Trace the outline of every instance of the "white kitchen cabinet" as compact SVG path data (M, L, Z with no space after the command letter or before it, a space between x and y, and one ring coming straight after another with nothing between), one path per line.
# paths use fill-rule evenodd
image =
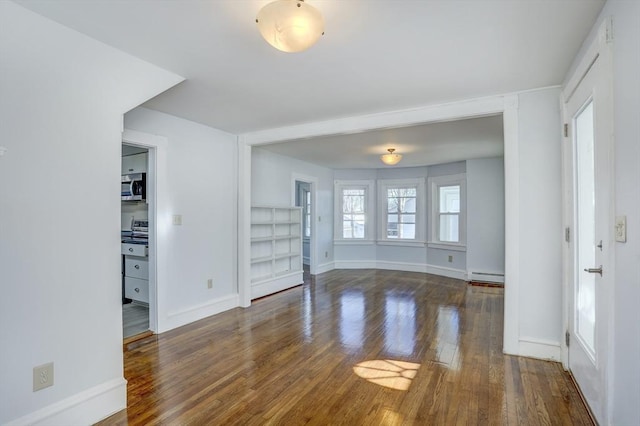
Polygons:
M124 269L123 273L124 277L124 297L138 302L149 303L149 264L147 255L148 249L146 245L140 244L132 244L122 243L122 253L124 257L123 265Z
M125 276L125 297L140 302L149 303L149 291L148 280Z
M139 173L147 173L147 153L141 153L137 154L125 156L122 157L122 174Z
M138 244L122 243L121 246L121 253L124 255L131 256L146 257L148 253L148 249L146 245L142 244Z
M148 258L142 258L129 256L125 256L125 266L126 276L142 279L148 280L149 275L148 262Z
M254 206L251 210L251 298L254 299L286 289L303 283L301 223L302 216L300 207L282 207Z

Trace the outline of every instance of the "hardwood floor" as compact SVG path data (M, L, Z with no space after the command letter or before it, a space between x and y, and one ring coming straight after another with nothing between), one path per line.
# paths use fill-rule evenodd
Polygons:
M254 302L249 309L238 308L160 335L130 343L124 352L125 376L128 381L128 408L103 421L100 425L189 425L260 424L427 425L592 425L586 409L568 375L557 363L502 355L503 288L471 287L464 282L425 274L375 270L338 270L313 277L310 283Z

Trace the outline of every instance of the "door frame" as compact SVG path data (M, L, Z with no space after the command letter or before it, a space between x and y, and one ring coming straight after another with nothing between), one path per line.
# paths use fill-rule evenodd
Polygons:
M122 135L122 144L137 146L148 149L148 181L147 193L153 194L149 203L149 301L149 328L154 334L164 331L161 319L167 317L160 314L166 310L161 296L166 293L162 291L162 286L167 280L166 266L168 257L166 252L167 246L165 239L167 234L159 231L168 224L161 223L160 218L167 216L166 153L168 142L165 137L145 133L124 128Z
M604 121L608 127L607 132L610 137L603 142L608 144L607 149L610 154L608 158L608 191L609 195L607 215L610 223L615 216L614 165L613 105L612 97L613 61L612 53L613 33L612 17L607 17L599 27L595 37L587 47L580 61L562 89L560 101L563 121L569 130L563 135L562 156L562 185L563 225L565 229L565 239L562 250L563 254L563 330L568 335L573 314L571 307L571 300L575 282L575 237L576 221L575 212L574 145L571 125L573 118L565 106L597 59L609 87L609 95L599 101L610 114ZM613 348L613 297L615 281L615 244L611 241L614 236L612 228L609 235L608 249L606 255L609 268L603 275L601 285L605 287L606 294L603 301L606 314L606 329L602 330L607 334L607 348ZM595 419L605 424L611 423L612 403L612 382L611 378L613 357L611 352L605 354L605 359L602 363L605 387L602 408L602 419ZM568 339L563 339L561 346L561 354L563 367L570 372Z
M316 220L317 216L316 214L317 210L316 206L317 202L317 194L318 178L311 176L292 173L291 179L292 185L292 205L296 205L296 181L309 184L311 196L311 221L310 226L311 236L309 242L310 247L309 260L310 274L314 276L317 272L317 225Z

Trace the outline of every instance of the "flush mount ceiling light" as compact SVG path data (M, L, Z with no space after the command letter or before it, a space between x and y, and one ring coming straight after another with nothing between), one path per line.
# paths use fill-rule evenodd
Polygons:
M387 148L388 154L384 154L380 156L381 161L386 164L389 165L394 165L398 163L399 163L402 158L402 155L394 153L395 149L393 148L389 148L388 150Z
M256 20L259 30L263 38L276 49L290 53L304 51L313 45L324 33L324 20L321 13L315 8L307 4L302 0L276 0L263 7L258 13Z

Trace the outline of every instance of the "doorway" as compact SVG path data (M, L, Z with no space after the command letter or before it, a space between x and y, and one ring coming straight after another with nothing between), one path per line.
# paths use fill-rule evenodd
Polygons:
M297 181L295 182L296 188L296 200L295 205L302 208L302 228L301 232L302 236L302 240L303 270L305 275L309 274L310 268L310 249L311 227L311 195L310 184L305 182Z
M121 229L120 234L122 250L121 272L123 337L127 342L138 336L148 334L150 327L149 236L150 209L149 204L153 197L152 192L147 190L150 186L149 177L154 174L149 173L150 164L149 159L149 148L123 143L122 148L121 190L122 194L121 205Z
M305 280L311 275L316 275L316 265L317 260L316 253L316 246L317 234L314 217L316 217L315 212L316 193L317 179L309 176L294 175L292 180L293 184L293 204L302 209L302 237L303 268Z
M613 110L611 105L610 56L606 47L602 51L597 44L598 49L585 67L577 71L573 78L577 83L565 89L564 98L565 136L567 140L565 151L565 185L567 189L566 208L568 212L566 238L568 243L565 258L567 277L566 295L567 299L567 356L566 363L597 422L603 424L609 423L608 412L608 377L612 336L609 329L611 321L612 309L610 305L612 283L614 244L610 228L613 221L613 181L612 136Z

